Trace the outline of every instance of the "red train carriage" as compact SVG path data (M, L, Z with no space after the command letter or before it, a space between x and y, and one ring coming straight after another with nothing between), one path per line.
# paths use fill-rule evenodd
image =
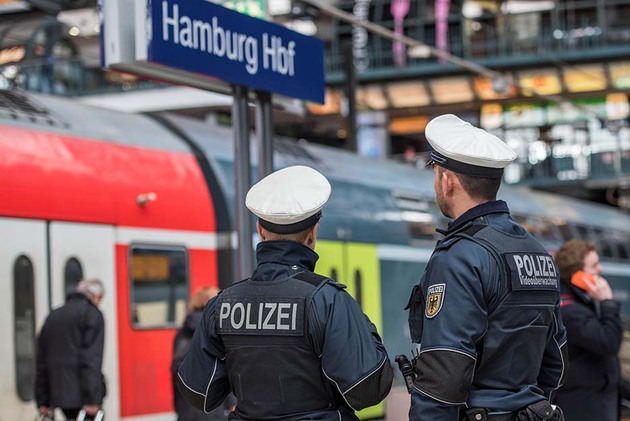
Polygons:
M159 413L173 413L169 367L175 330L184 313L189 292L202 285L217 286L217 239L214 207L201 171L194 156L178 139L146 117L131 115L131 122L145 133L123 132L126 127L113 127L110 134L97 138L68 134L62 125L28 124L17 118L14 125L0 125L0 275L14 293L0 294L0 308L12 308L14 324L2 323L0 329L9 340L0 345L0 356L15 355L15 360L0 367L0 406L9 419L32 419L35 411L31 385L34 378L33 342L49 310L63 304L66 294L84 276L102 278L107 289L102 305L106 323L106 343L104 367L109 392L104 406L111 419L130 418L151 414L150 419L160 419ZM148 139L134 139L134 134L145 138L158 132L161 140L153 147ZM99 117L86 110L87 121Z

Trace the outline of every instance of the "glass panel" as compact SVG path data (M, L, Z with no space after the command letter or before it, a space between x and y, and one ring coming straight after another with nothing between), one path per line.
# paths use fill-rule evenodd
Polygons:
M65 265L64 272L64 280L65 292L66 296L75 291L77 285L83 278L83 270L81 265L78 259L74 257L68 259Z
M130 269L131 289L131 314L133 325L138 328L171 326L181 324L185 315L189 281L188 257L187 250L182 247L134 246L131 249Z
M450 77L448 78L443 78L435 79L430 82L430 86L435 102L442 104L446 103L467 102L473 100L473 93L470 80L463 77Z
M423 83L419 82L401 82L399 83L395 83L388 86L388 93L394 107L405 107L424 106L430 104L430 97Z
M604 68L601 64L583 65L576 65L574 64L564 70L564 80L568 90L572 92L598 91L605 90L608 83L604 72Z
M389 105L385 96L383 90L380 86L373 86L367 86L358 90L357 95L357 103L366 107L370 109L377 110L382 110L388 108Z
M534 95L532 94L548 95L559 94L562 90L562 84L560 78L556 69L538 69L534 70L520 71L518 74L520 79L520 83L525 95Z
M26 256L20 256L14 263L14 334L16 379L16 387L19 397L24 401L29 401L34 398L35 362L35 328L34 305L34 275L32 263Z

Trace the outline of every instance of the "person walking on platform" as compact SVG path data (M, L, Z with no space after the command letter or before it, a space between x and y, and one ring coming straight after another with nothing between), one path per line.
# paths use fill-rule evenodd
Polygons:
M197 408L209 411L218 406L232 389L237 399L237 406L230 418L238 420L358 420L353 411L377 404L388 395L393 379L393 373L387 353L376 328L341 284L313 272L318 256L314 251L322 210L331 193L331 186L325 177L314 169L304 166L293 166L274 172L252 187L246 196L246 206L259 218L256 227L261 240L256 249L257 266L249 279L230 285L206 306L200 325L194 335L190 350L179 369L180 391Z
M569 240L560 247L555 256L556 263L560 271L561 281L561 304L562 316L568 332L569 362L570 369L564 386L557 391L556 403L562 407L567 421L615 421L620 419L620 387L621 375L618 355L623 337L623 328L620 316L620 303L614 300L609 283L601 276L602 271L595 243L579 240Z
M40 415L51 417L55 408L60 408L68 419L75 419L82 409L90 417L95 416L99 410L105 395L105 385L101 369L102 365L104 344L104 318L98 307L104 293L103 283L97 279L87 279L78 283L75 292L68 295L65 305L52 311L45 321L37 341L36 401Z
M511 218L507 204L496 199L504 170L516 157L515 153L500 139L452 115L442 115L429 122L424 133L433 149L430 162L433 166L436 200L442 213L453 220L446 230L437 230L445 236L437 244L419 284L413 288L408 304L411 339L420 346L414 365L415 380L411 386L411 405L409 415L410 421L485 420L496 421L561 419L561 412L553 408L549 402L565 377L567 364L566 331L561 321L559 279L551 257L539 243Z
M200 323L205 306L210 299L217 295L219 289L208 287L200 287L192 296L190 302L190 311L176 335L173 344L173 358L171 364L171 370L173 385L174 401L174 405L177 416L177 421L226 421L228 412L232 410L235 405L235 397L231 394L227 397L222 406L217 407L216 409L207 413L191 406L181 394L177 386L177 374L182 361L189 349L193 335Z

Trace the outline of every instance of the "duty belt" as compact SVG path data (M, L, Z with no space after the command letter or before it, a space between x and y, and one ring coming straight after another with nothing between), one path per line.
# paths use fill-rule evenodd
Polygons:
M481 408L473 408L466 410L463 421L516 421L517 419L516 413L494 414L488 414L485 409Z
M486 408L473 408L466 410L461 421L542 421L546 420L551 421L564 421L564 417L560 408L552 406L547 400L541 400L526 407L518 411L504 414L488 414Z

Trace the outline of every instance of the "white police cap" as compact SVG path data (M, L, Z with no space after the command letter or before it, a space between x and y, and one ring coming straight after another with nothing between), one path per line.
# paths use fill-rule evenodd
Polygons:
M267 176L254 185L246 195L246 207L257 216L262 227L269 231L279 234L289 234L302 231L316 224L322 216L321 210L331 195L331 185L323 175L310 167L297 165L285 168L277 171Z
M426 125L425 136L432 147L430 164L436 164L458 173L475 177L494 178L501 178L505 167L516 159L516 153L500 139L482 129L476 127L452 114L444 114L433 119Z

